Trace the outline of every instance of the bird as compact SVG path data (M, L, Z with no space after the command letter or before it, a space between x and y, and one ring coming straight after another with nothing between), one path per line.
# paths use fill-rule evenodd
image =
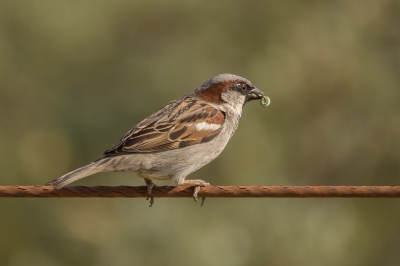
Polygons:
M130 130L112 147L104 152L102 157L82 167L65 174L45 184L59 189L75 181L100 172L133 172L139 177L143 178L146 184L151 206L153 205L152 189L156 186L153 180L172 180L173 184L179 186L186 185L194 187L193 197L197 202L197 194L201 187L207 186L211 184L201 179L186 180L187 176L214 160L221 153L236 130L245 104L253 100L262 99L266 94L253 85L249 80L233 74L226 73L216 75L208 80L193 92L170 102L139 123Z

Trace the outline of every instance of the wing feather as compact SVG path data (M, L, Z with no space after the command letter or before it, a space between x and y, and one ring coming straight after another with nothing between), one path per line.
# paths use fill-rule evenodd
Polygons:
M160 152L168 150L177 149L201 143L209 142L219 134L225 121L225 114L221 111L203 101L194 98L189 95L171 102L141 122L133 128L116 144L103 155L110 156L122 154ZM201 124L211 126L205 127L196 127L196 125Z

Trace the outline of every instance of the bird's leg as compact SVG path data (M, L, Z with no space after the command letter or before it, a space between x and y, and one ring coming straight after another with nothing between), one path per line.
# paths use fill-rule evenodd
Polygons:
M152 207L154 203L154 197L152 195L152 191L153 187L157 186L152 182L152 180L146 178L144 179L145 181L147 186L147 190L149 195L150 196L146 198L147 201L150 197L150 203L149 207Z
M203 180L186 180L180 185L187 185L194 186L193 198L197 203L198 199L198 192L199 192L201 187L208 186L211 184L209 183L208 183ZM202 197L202 201L201 205L202 207L205 200L205 197Z

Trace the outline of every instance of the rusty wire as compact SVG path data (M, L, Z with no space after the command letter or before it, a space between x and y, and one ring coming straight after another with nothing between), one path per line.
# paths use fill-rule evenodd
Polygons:
M395 198L400 197L400 186L210 186L206 187L202 187L197 196L202 197L251 197L255 198L268 197L297 198L307 198L311 197L324 198L334 197L353 198ZM89 187L85 186L73 186L60 189L55 189L51 186L0 186L0 197L37 197L41 198L46 197L71 198L82 197L86 198L91 197L108 197L139 198L148 197L147 191L145 186L93 186ZM179 187L159 186L153 188L153 197L192 197L193 191L193 187Z

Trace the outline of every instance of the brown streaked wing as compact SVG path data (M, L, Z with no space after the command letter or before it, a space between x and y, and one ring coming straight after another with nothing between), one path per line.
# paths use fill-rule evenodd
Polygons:
M189 95L171 102L141 122L127 133L118 143L104 153L104 155L111 156L121 154L160 152L173 149L177 149L193 145L210 141L218 135L225 120L225 116L223 112L209 105L205 102L194 98ZM198 131L196 125L203 122L220 125L222 126L218 128Z

